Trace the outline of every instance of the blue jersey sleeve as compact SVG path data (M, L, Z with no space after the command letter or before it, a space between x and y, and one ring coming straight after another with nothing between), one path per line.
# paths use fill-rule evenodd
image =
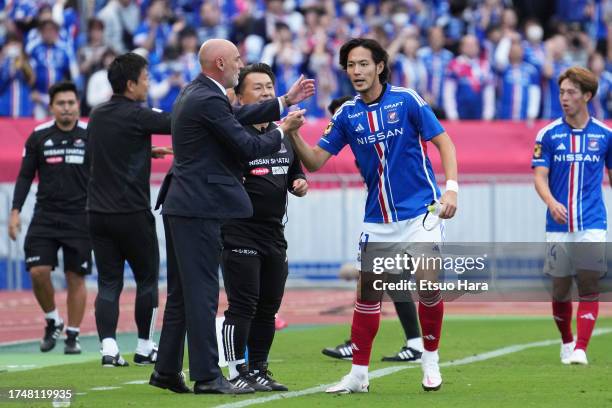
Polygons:
M608 140L606 158L606 168L610 170L612 170L612 137L611 139L609 132L608 135Z
M408 116L410 121L415 124L421 137L426 141L428 141L445 131L437 118L429 106L415 91L411 90L408 97Z
M548 145L548 138L546 137L547 133L539 133L536 139L532 160L532 168L540 166L549 168L551 160L551 150Z
M318 144L319 147L333 155L337 155L348 142L348 139L342 125L342 116L338 115L332 118L325 130Z

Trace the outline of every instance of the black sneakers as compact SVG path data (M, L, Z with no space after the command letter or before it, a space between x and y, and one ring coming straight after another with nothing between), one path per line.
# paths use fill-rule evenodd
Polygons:
M64 350L64 354L80 354L81 350L80 343L78 338L79 332L74 331L70 330L66 330L66 336Z
M334 358L346 360L352 360L353 355L353 351L351 347L351 340L347 340L346 342L339 345L335 347L328 347L322 350L322 353L327 356Z
M51 350L55 347L57 338L59 337L64 327L63 322L56 326L54 319L45 319L47 323L43 339L41 340L40 347L41 352L47 352Z
M146 365L155 364L157 360L157 356L158 350L157 346L154 346L151 352L146 356L136 353L134 355L134 363L137 365L141 365L139 366Z
M272 390L268 387L263 386L252 381L249 374L248 367L244 364L239 364L236 368L239 374L238 376L228 381L237 388L246 390L261 391L268 391Z
M261 362L259 363L253 363L251 371L249 377L252 383L257 384L261 386L268 387L272 391L288 391L288 388L284 385L278 382L272 377L272 373L268 369L268 362Z
M123 359L119 353L118 352L115 356L107 355L103 355L102 358L102 366L105 367L125 367L129 366L128 362Z
M422 352L418 351L412 347L403 346L399 352L395 354L390 356L386 356L382 358L382 361L389 362L420 362L421 360Z

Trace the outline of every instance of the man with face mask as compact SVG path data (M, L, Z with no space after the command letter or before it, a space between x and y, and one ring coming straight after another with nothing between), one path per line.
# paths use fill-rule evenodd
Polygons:
M0 62L0 116L19 117L27 117L32 116L33 105L29 95L31 88L35 80L34 73L26 55L23 50L23 45L19 38L10 34L2 50Z

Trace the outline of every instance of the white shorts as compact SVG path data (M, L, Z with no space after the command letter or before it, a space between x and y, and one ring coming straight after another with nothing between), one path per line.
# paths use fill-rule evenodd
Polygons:
M423 226L423 219L424 215L415 218L389 223L372 223L364 222L362 226L362 231L360 237L356 263L357 269L361 270L362 266L362 249L367 251L368 245L374 243L375 251L386 253L401 252L410 254L414 256L435 254L436 256L440 255L439 245L444 242L444 223L443 221L431 230L426 230ZM401 270L387 271L391 273L401 273Z
M564 277L575 276L578 270L601 272L602 276L607 272L606 248L607 230L601 230L591 229L571 233L569 232L546 232L547 249L544 272L553 277Z

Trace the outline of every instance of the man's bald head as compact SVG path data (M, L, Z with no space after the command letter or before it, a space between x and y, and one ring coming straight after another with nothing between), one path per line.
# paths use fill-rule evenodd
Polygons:
M210 39L203 43L199 51L199 59L202 71L206 75L214 79L226 88L233 88L236 84L238 80L238 76L240 69L244 66L240 57L240 53L235 45L229 41L224 39Z

